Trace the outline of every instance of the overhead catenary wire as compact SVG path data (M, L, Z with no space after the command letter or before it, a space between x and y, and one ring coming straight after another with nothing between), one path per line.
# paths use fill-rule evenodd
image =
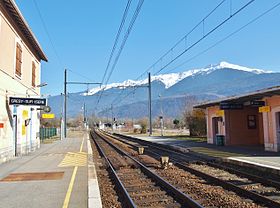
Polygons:
M106 81L106 85L107 85L113 72L121 54L124 47L131 31L138 16L140 12L142 6L144 2L144 0L140 0L135 11L133 16L126 33L123 39L123 41L118 52L116 57L114 61L114 63L112 67L108 77Z
M80 77L92 82L94 82L94 81L85 76L80 73L77 72L70 69L67 69L67 71L71 72L76 75L80 76Z
M256 0L251 0L248 2L227 18L217 25L207 33L204 35L199 39L178 55L162 67L156 72L153 74L155 75L161 72L162 71L171 64L179 58L184 54L195 46L203 40L210 35L219 28L235 16L242 11Z
M42 25L48 38L53 50L58 61L61 67L62 68L63 68L63 64L59 55L57 51L53 41L49 32L46 24L43 17L39 7L36 1L37 0L33 0L33 2L37 11L39 15L39 17L42 23Z
M103 84L108 70L111 63L112 58L119 40L120 35L124 26L128 13L132 0L128 0L125 10L122 17L121 23L118 30L114 43L114 44L111 51L107 65L102 78L101 85L100 84L101 88ZM103 93L101 92L100 91L99 96L97 101L97 105L100 101L101 97ZM102 90L103 92L103 89ZM97 109L97 106L96 107Z
M136 78L137 80L139 79L152 69L154 68L154 66L160 62L162 62L163 58L167 56L171 51L172 53L174 49L183 41L185 41L188 36L203 23L221 6L228 0L223 0L215 6L208 14L204 17L187 33L181 38L167 51L159 58L158 58L156 62L155 62L146 70L140 75Z
M160 62L162 63L163 58L167 56L171 51L173 56L173 50L183 41L185 41L188 36L197 28L209 18L216 10L224 4L227 0L222 0L205 16L196 24L195 25L190 31L181 38L165 53L154 63L146 70L140 75L135 79L138 80L143 76L154 68L156 64L157 64ZM136 89L133 89L128 95L121 99L123 99L127 97L133 93L134 93ZM119 99L121 95L115 99L112 103L113 105ZM230 16L232 16L232 14L230 11ZM122 92L121 94L123 94Z
M169 54L171 52L173 56L173 50L193 32L197 28L202 24L205 25L205 20L211 16L218 8L224 4L227 0L222 0L203 18L186 34L180 39L165 53L153 64L139 76L135 79L137 80L139 79L153 68L160 62L162 63L163 58ZM220 27L221 26L230 19L237 14L246 7L254 1L255 0L252 0L246 4L238 10L233 14L231 13L232 9L230 9L230 14L228 18L222 22L223 24L218 27ZM205 35L203 31L203 39L205 38L217 29L214 28L215 30L209 32ZM135 89L129 93L128 94L128 95L123 98L121 99L123 99L134 93L136 89ZM113 102L114 103L121 97L117 97ZM162 66L161 65L161 70L165 69ZM155 75L160 72L160 71L154 74ZM230 6L231 7L232 7L231 3ZM175 59L177 59L176 56Z
M101 91L99 95L100 95L97 101L96 108L100 101L102 97L104 90L105 90L108 83L113 72L114 71L121 54L128 38L130 33L133 28L135 22L141 10L141 8L144 2L144 0L139 0L137 7L130 22L127 30L124 36L123 40L116 56L115 59L105 83L105 87L102 88Z
M124 26L128 13L132 0L128 0L125 10L122 17L121 23L118 30L117 34L115 38L114 44L111 51L107 65L103 76L102 79L101 83L103 84L108 70L114 53L119 40L120 35Z
M232 6L230 3L230 16L223 21L211 30L206 34L202 35L204 36L180 54L173 59L172 58L172 62L173 62L189 50L200 42L228 21L256 0L252 0L248 2L236 11L237 12L232 13ZM204 21L204 19L210 16L220 5L224 3L224 1L221 1L208 15L207 13L206 17L201 20L191 31L195 29L200 23ZM221 40L217 42L222 42L241 30L245 27L252 23L262 16L265 14L263 14L258 17L252 22L247 25L245 25L237 31L234 32L234 34L230 34L229 37L225 37L224 40ZM151 67L152 67L162 59L168 52L166 52L160 59L143 73L136 79L138 79L142 77L143 75L149 71ZM153 75L155 75L162 71L165 68L172 63L170 61L168 64L162 67L160 67L162 68ZM130 95L135 92L135 89L133 89L133 90L123 97L121 99L123 100ZM186 35L178 41L174 46L175 46L182 40L184 40L184 37L188 36ZM119 95L113 102L114 103L116 103L120 97ZM206 49L206 51L202 53L204 53L214 47L215 47L215 43L211 48ZM173 47L168 51L172 51ZM220 43L216 43L216 45L218 44ZM269 12L268 10L266 13Z
M200 56L201 55L202 55L210 50L228 39L244 29L248 26L255 22L262 17L269 13L275 9L280 6L280 2L279 2L272 7L262 13L244 25L236 30L225 37L214 43L214 44L198 53L172 69L166 72L168 73L173 71L187 63Z

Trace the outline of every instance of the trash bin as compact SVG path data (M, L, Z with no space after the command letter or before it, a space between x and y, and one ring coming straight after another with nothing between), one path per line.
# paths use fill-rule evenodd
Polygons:
M224 137L225 139L224 135L221 135L217 134L216 137L216 145L219 146L224 146Z

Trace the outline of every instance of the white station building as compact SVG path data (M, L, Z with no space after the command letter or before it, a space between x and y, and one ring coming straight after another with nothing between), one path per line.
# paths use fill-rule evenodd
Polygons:
M39 132L40 122L40 115L39 106L33 105L10 105L9 100L14 97L21 98L40 98L41 60L46 61L48 60L27 23L13 0L0 0L0 163L19 155L26 154L40 146Z

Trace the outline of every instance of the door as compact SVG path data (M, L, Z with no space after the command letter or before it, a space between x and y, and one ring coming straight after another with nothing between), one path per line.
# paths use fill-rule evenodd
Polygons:
M213 119L212 117L212 121L213 137L213 143L216 144L216 135L220 135L223 134L223 118L221 117L214 117Z
M216 134L220 133L219 132L218 117L214 117L213 119L212 117L212 123L213 137L213 144L216 144Z
M280 112L276 112L276 129L277 143L280 143Z
M15 114L13 117L13 125L14 139L14 156L17 156L17 133L18 135L17 128L17 117Z

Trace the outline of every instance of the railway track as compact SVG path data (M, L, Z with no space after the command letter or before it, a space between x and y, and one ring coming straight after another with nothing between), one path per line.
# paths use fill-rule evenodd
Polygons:
M224 164L218 164L212 161L204 160L200 157L194 156L190 154L184 154L176 152L172 149L167 148L162 145L158 146L152 143L129 137L123 136L123 135L116 137L114 134L114 139L124 143L131 146L134 150L140 146L146 146L145 151L150 155L158 159L162 154L163 150L171 158L175 166L201 178L213 184L219 185L228 190L233 191L239 195L245 198L250 199L255 202L263 206L270 207L280 207L280 199L279 182L274 181L269 179L265 179L261 177L255 175L249 174L239 170L228 167Z
M107 163L110 172L115 184L117 184L117 191L119 194L124 207L198 207L202 207L202 206L182 192L178 190L155 173L151 171L144 165L130 156L114 145L106 140L104 137L97 134L92 133L92 137L99 151Z

